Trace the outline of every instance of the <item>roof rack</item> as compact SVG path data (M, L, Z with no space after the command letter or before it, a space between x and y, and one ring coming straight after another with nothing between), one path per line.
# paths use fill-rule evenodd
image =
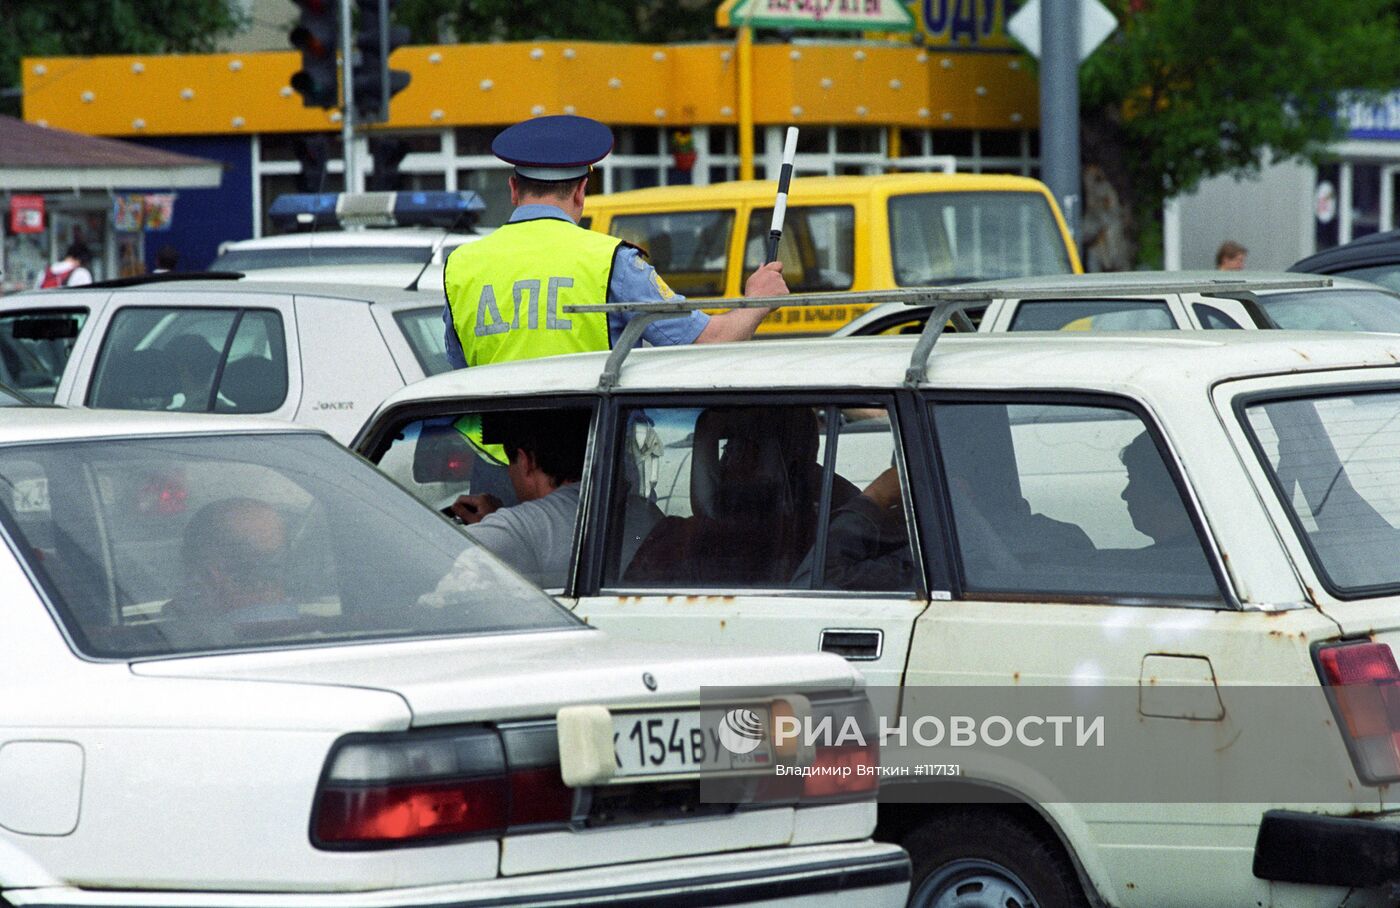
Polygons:
M1032 281L1009 280L942 287L920 287L873 291L854 291L790 294L780 297L691 299L654 302L575 304L562 307L564 313L635 313L619 337L606 362L597 387L606 392L617 385L623 363L648 326L660 320L704 309L802 308L856 304L865 305L897 303L912 307L931 306L931 311L913 351L904 382L914 386L926 377L928 358L948 319L953 318L961 331L972 327L961 310L974 304L1032 296L1038 300L1065 300L1121 295L1196 293L1215 296L1248 295L1261 290L1320 289L1332 286L1331 278L1309 275L1292 278L1255 279L1234 277L1153 282L1150 286L1131 282L1087 282L1077 275L1066 275L1062 283L1040 279Z
M230 271L205 271L203 272L164 272L143 274L98 281L75 289L98 288L117 288L159 283L201 280L240 280L246 275L242 272Z

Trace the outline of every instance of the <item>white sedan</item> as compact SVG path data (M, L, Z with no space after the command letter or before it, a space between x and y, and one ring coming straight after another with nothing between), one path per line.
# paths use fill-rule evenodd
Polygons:
M744 684L746 709L762 717L799 704L814 715L870 717L857 673L836 657L727 655L615 640L577 620L327 436L267 420L14 409L0 418L0 580L6 593L0 707L0 898L12 906L213 906L758 905L903 905L910 871L903 851L873 842L875 783L868 776L814 790L778 777L774 767L800 758L812 766L870 761L873 753L834 746L793 755L763 738L744 760L719 744L708 706L728 704L708 683Z

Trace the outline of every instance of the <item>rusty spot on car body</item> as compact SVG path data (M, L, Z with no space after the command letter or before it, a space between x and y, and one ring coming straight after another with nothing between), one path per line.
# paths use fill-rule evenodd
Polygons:
M727 621L724 619L720 619L719 623L719 627L722 632L727 626Z
M1020 676L1020 672L1013 672L1013 682L1019 684Z

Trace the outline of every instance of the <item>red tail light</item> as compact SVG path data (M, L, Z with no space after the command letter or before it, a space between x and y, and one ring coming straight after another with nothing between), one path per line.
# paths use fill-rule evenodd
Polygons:
M323 848L371 848L463 838L499 836L521 827L566 824L572 817L574 792L562 783L552 724L501 729L470 729L451 732L362 737L346 740L333 752L318 796L312 823L312 843Z
M1359 778L1370 785L1400 780L1400 668L1389 645L1369 642L1339 644L1320 648L1317 652L1319 668L1335 708Z
M804 778L802 801L842 799L874 793L878 790L878 746L873 740L861 745L817 747L813 764L814 772Z

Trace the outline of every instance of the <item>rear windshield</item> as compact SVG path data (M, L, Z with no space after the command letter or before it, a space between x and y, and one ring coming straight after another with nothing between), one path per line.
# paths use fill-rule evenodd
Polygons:
M671 288L686 296L718 296L724 293L734 215L731 210L711 210L615 216L610 225L610 234L645 250L649 260Z
M424 264L432 255L432 245L418 246L386 246L382 247L346 246L319 246L299 248L278 248L231 250L218 256L210 266L210 270L246 272L262 269L287 268L310 266L378 264Z
M88 310L84 308L7 312L0 315L0 381L37 402L51 403L79 333L88 316ZM0 405L10 405L8 401L0 400Z
M891 197L889 204L890 238L896 283L904 287L973 280L1064 273L1072 271L1063 239L1045 196L1030 192L943 192Z
M1259 295L1259 303L1274 323L1283 329L1389 332L1400 332L1400 296L1379 290L1333 289Z
M445 328L442 305L402 311L395 315L396 321L425 374L430 376L449 371L451 367L446 357Z
M1246 417L1260 454L1311 555L1318 572L1332 591L1351 596L1400 590L1400 440L1400 391L1376 391L1289 399L1255 403L1246 407Z
M1078 300L1022 300L1018 306L1008 330L1015 331L1115 331L1166 330L1176 327L1166 303L1160 300Z
M45 586L76 647L92 656L118 658L442 635L480 634L577 627L577 622L550 599L360 459L321 435L286 434L152 438L0 448L0 516L19 542L16 548Z

